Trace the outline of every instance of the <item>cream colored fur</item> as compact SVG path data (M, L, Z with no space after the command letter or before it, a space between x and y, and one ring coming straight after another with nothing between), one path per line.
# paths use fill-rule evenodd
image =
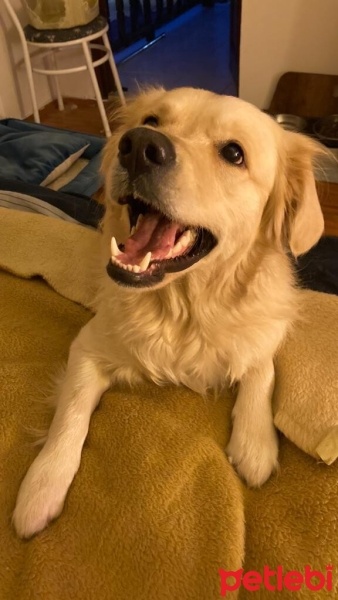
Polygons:
M278 442L272 419L271 399L274 383L273 358L297 313L297 292L286 251L301 255L317 242L323 230L323 220L315 188L312 166L314 157L323 150L308 138L283 131L271 118L250 105L236 98L218 96L202 90L180 89L169 92L157 88L142 94L121 111L119 128L106 147L103 164L106 181L106 215L103 225L103 247L101 269L101 290L97 300L97 313L72 344L67 370L61 389L55 415L45 445L27 473L20 490L14 514L14 524L19 535L29 537L42 529L61 512L68 489L79 467L82 447L87 434L91 414L106 389L118 381L136 382L146 378L157 384L171 383L187 386L203 395L212 390L220 391L229 382L239 382L239 391L233 414L233 431L227 450L229 459L249 485L261 486L277 466ZM127 175L117 161L117 145L122 133L139 125L148 114L159 117L159 129L175 146L177 161L174 170L152 191L173 220L209 229L219 242L207 256L185 271L167 275L160 285L147 289L128 288L117 285L106 274L105 267L110 257L110 238L116 234L121 242L129 233L126 216L114 201L127 191ZM244 148L245 167L226 163L218 154L219 144L233 139Z

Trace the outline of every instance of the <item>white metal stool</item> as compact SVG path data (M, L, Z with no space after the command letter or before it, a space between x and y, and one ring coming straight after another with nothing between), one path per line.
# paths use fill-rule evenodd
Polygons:
M125 105L125 99L117 69L107 34L108 24L104 17L99 16L86 25L66 29L38 30L30 25L22 26L9 0L3 0L11 18L19 34L23 50L23 58L26 68L35 122L39 123L40 119L34 85L33 72L53 77L54 81L59 109L63 111L64 107L57 76L60 75L69 74L88 70L92 82L106 137L110 137L111 132L95 71L96 67L108 61L110 66L121 103ZM57 69L56 58L56 51L64 50L76 46L81 46L85 57L85 64L62 69ZM44 68L33 66L31 60L37 56L41 58L50 56L52 60L52 68ZM104 55L93 61L90 49L100 50ZM30 54L28 48L30 46L37 48L38 52ZM103 44L90 43L98 38L102 38ZM47 52L41 53L41 49L48 48Z

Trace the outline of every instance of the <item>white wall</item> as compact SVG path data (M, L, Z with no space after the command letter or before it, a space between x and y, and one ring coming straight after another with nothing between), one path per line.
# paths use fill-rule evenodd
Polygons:
M268 107L280 76L284 73L290 71L331 74L338 75L338 0L242 0L242 16L240 62L240 97L262 108Z
M20 40L16 30L6 11L0 0L1 9L0 24L1 33L0 38L0 96L5 117L25 117L32 113L31 103L29 94L26 74L24 66L16 67L22 57L22 50ZM39 103L41 106L50 101L51 95L47 81L45 77L34 76L39 98ZM20 0L12 0L12 4L21 21L25 21L25 17Z
M7 117L24 118L33 113L28 87L26 74L24 66L16 67L22 57L22 49L19 36L8 15L4 6L0 0L0 117ZM94 95L89 77L87 72L83 72L60 77L61 88L63 95L71 97L93 98ZM51 101L53 91L46 76L34 74L34 78L39 108ZM83 64L83 53L74 49L71 53L67 52L58 62L61 68L67 65ZM12 4L21 22L28 22L22 7L22 0L12 0Z

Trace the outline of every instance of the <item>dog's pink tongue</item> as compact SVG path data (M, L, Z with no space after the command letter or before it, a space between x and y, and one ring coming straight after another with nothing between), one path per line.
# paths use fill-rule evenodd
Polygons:
M170 221L165 217L158 213L150 213L143 216L142 220L139 225L137 230L125 243L123 254L119 255L119 260L125 264L137 265L149 251L152 255L152 259L164 259L170 250L175 244L175 237L180 225Z

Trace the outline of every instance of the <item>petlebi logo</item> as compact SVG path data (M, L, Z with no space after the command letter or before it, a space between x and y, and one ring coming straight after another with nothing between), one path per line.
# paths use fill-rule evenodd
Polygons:
M242 587L251 592L258 592L264 589L273 592L282 592L283 590L296 591L306 588L311 592L315 592L320 590L327 591L332 591L333 569L333 565L327 565L324 573L314 569L307 564L302 571L294 570L287 571L280 565L273 569L265 565L262 572L254 571L249 571L245 572L241 569L234 571L219 570L221 588L220 593L221 597L226 597L231 598L231 592L235 591Z

